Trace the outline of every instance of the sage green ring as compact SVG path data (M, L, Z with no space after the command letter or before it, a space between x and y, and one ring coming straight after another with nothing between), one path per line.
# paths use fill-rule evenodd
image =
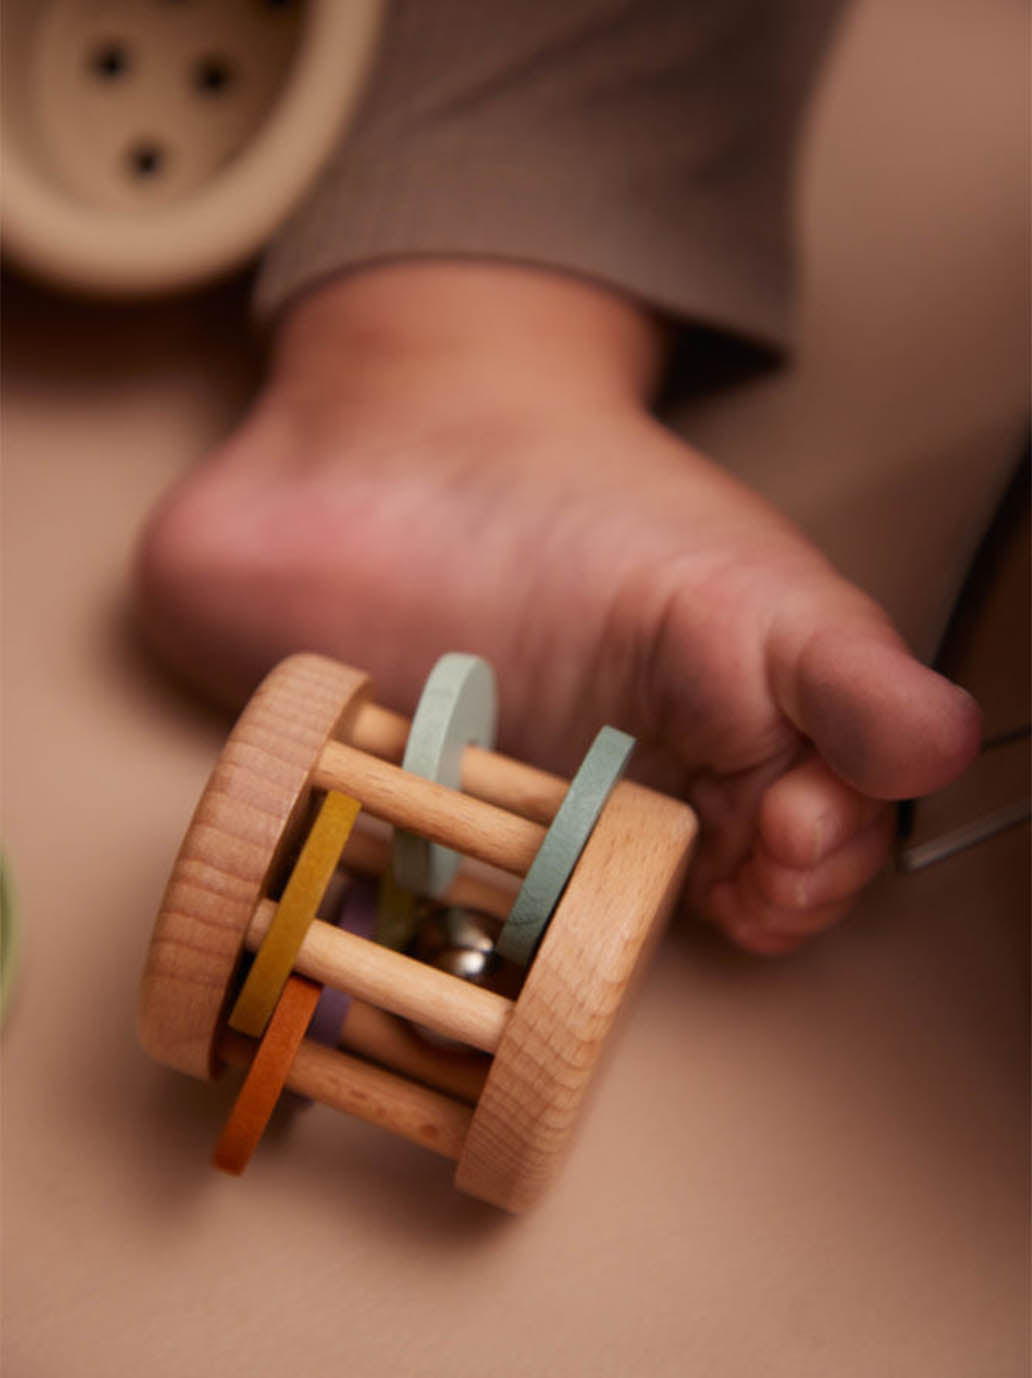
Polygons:
M612 790L623 774L636 742L630 735L608 726L600 730L572 781L525 878L496 944L496 950L504 957L523 966L529 966L570 877Z
M438 660L427 678L411 724L402 763L403 769L456 790L460 787L462 754L471 743L491 750L494 745L497 716L497 697L494 672L487 660L468 654L447 653ZM392 867L398 886L413 893L441 897L448 891L463 858L455 851L400 829L395 834Z

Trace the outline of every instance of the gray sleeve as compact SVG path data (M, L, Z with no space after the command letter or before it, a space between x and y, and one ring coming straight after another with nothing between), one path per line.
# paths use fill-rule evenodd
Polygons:
M313 191L271 246L258 280L258 315L268 320L299 294L332 274L377 262L421 256L496 258L558 269L607 284L692 330L712 333L743 370L784 351L792 336L791 173L800 115L835 4L828 0L430 0L398 0L389 9L376 63L354 124Z

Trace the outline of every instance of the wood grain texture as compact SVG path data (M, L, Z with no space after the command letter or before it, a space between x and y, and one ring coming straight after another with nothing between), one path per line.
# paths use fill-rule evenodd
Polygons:
M294 1060L319 999L320 987L302 978L289 977L256 1050L213 1153L213 1166L236 1176L243 1172L260 1140L285 1086Z
M514 1006L506 997L316 919L310 925L296 956L295 970L317 982L337 988L380 1008L427 1026L438 1033L489 1053L498 1046ZM275 915L275 903L261 900L246 933L245 943L250 950L258 950Z
M455 1178L458 1188L510 1211L520 1212L533 1204L555 1177L570 1143L593 1072L635 972L670 911L680 890L696 831L695 815L683 804L624 781L615 788L581 856L518 997L475 1112Z
M551 822L568 788L568 783L565 779L479 746L470 745L463 752L460 783L462 791L475 798L498 806L544 826ZM371 701L360 706L345 736L350 745L396 764L402 761L410 727L409 720Z
M473 1113L469 1107L428 1088L413 1083L350 1056L305 1039L298 1049L286 1081L287 1088L304 1096L377 1125L448 1158L459 1158ZM234 1065L248 1066L256 1045L245 1036L226 1031L219 1039L219 1055Z
M508 914L519 887L518 878L466 859L444 898L446 903L479 910L503 921ZM342 859L345 869L364 875L379 876L385 871L390 856L391 832L390 827L363 814L359 818L345 848Z
M418 832L421 836L513 874L524 876L544 838L544 827L494 806L408 773L390 763L346 745L330 741L321 754L313 779L320 788L337 790L360 798L365 811L398 827Z
M384 1021L383 1009L409 1018L495 1056L475 1110L439 1092L305 1039L297 1050L286 1084L302 1094L365 1118L458 1161L457 1187L513 1212L529 1207L553 1180L568 1146L593 1072L635 970L678 895L695 832L694 814L680 803L623 782L613 792L580 858L516 1003L314 920L297 956L296 971L378 1006L364 1031L360 1017L353 1040L368 1054L433 1083L432 1069L418 1069ZM369 812L509 872L502 880L525 873L568 787L485 751L472 772L490 802L442 788L345 744L361 714L392 750L402 737L395 719L369 716L370 681L362 673L319 657L299 655L276 667L245 709L205 789L176 862L153 935L141 989L139 1028L142 1045L158 1060L196 1076L213 1076L221 1057L249 1064L257 1045L224 1027L225 1009L245 943L254 950L275 908L266 891L309 813L311 790L337 787L359 799ZM354 836L344 855L375 871L386 859L386 842ZM464 881L490 896L489 913L506 910L506 886L489 876ZM436 1080L465 1098L476 1093L484 1062L466 1082ZM528 811L530 818L508 812L493 800Z
M367 675L316 655L290 657L275 668L254 694L233 730L202 795L175 862L153 933L139 993L138 1033L144 1049L157 1060L191 1075L208 1078L218 1070L214 1041L247 928L269 879L308 806L312 770L329 737L342 729L372 687Z
M433 1045L397 1017L364 1002L353 1000L339 1034L340 1046L435 1089L474 1105L482 1091L490 1065L489 1059L483 1054Z

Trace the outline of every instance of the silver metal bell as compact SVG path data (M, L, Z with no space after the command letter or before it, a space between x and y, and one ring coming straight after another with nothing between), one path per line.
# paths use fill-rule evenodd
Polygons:
M454 906L446 909L431 912L421 924L411 948L412 955L425 962L458 977L479 984L485 980L495 966L494 939L489 919L472 911Z
M441 970L477 985L491 985L490 979L498 966L491 920L486 916L454 906L446 909L435 908L425 915L408 950L410 955ZM420 1025L411 1025L422 1037L437 1046L454 1048L458 1045Z

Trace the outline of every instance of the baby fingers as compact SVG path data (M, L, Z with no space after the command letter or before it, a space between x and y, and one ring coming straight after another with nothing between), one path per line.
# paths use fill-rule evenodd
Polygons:
M766 905L789 914L850 901L881 871L889 852L892 834L892 811L883 805L872 821L812 867L802 868L786 865L766 852L762 844L758 845L743 869L749 877L753 891Z
M811 755L783 775L768 787L759 808L758 826L761 849L772 859L790 868L809 870L841 848L848 839L886 815L888 806L877 800L863 796L836 776L819 756Z
M810 868L785 865L758 845L735 877L711 887L709 910L712 918L743 948L770 955L790 950L802 940L834 924L847 913L854 899L884 865L891 843L891 812L882 806L870 823Z

